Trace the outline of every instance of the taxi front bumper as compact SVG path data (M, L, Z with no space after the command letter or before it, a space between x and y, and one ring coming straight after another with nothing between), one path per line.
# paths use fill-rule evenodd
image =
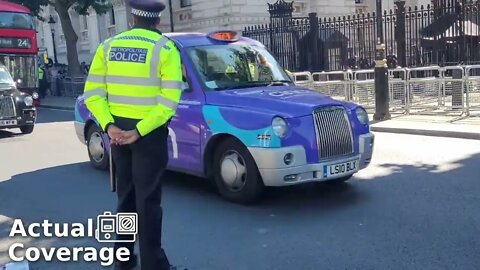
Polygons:
M306 158L305 149L301 146L297 146L277 148L264 148L250 147L249 150L255 160L263 181L266 186L283 186L294 185L309 182L313 182L324 181L338 178L353 174L367 167L370 163L373 154L374 138L373 133L370 133L359 136L359 154L319 163L307 163ZM353 160L358 160L358 166L355 170L351 171L346 175L342 175L329 177L325 177L323 173L325 166L347 162ZM288 165L285 164L284 158L288 153L293 155L292 162Z

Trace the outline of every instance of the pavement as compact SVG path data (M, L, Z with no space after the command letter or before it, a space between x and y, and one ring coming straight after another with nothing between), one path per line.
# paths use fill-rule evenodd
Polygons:
M480 213L477 208L480 191L478 182L480 155L480 115L465 117L441 115L414 115L392 114L392 120L374 121L371 114L371 130L376 134L374 158L369 168L360 172L348 183L336 186L326 184L298 186L268 190L261 204L249 207L229 203L221 199L202 179L180 174L168 173L164 190L164 246L172 262L187 265L189 269L206 270L360 269L412 269L433 270L448 269L479 270L480 239L476 236L480 228ZM11 260L6 252L12 243L21 242L28 247L90 247L101 248L105 245L92 238L59 238L31 237L13 238L8 236L14 219L21 219L27 223L40 222L45 219L55 222L82 222L106 211L115 212L115 195L108 191L108 173L95 170L89 166L85 147L76 139L72 121L75 97L47 97L39 108L39 119L33 134L23 136L13 131L0 131L0 259L0 268ZM29 264L8 264L4 270L87 270L106 269L97 263L83 263L81 256L78 262L41 261Z
M163 245L172 263L183 265L193 270L317 270L321 269L336 270L445 270L449 269L478 270L480 263L480 213L478 206L480 187L477 180L480 173L480 141L452 138L432 137L378 132L376 136L372 164L343 185L317 184L268 189L259 205L246 206L225 202L203 179L178 173L168 173L163 192ZM48 248L55 247L104 247L110 244L97 242L94 237L65 237L59 238L9 237L14 218L29 224L47 219L53 222L84 223L86 219L107 211L115 212L116 196L109 189L108 171L96 171L88 162L87 148L76 139L72 118L73 112L40 108L38 122L32 134L22 136L18 130L0 131L0 265L11 262L7 251L13 242L25 243L26 247ZM61 262L55 255L53 262L40 261L30 263L29 270L90 270L113 269L96 262L85 263L81 253L78 262Z
M369 114L371 121L371 131L405 134L459 138L480 140L480 112L476 112L467 117L463 117L451 115L422 115L416 114L408 115L392 113L390 120L378 121L373 121L373 114ZM69 97L48 97L43 100L40 107L64 110L74 110L75 98Z

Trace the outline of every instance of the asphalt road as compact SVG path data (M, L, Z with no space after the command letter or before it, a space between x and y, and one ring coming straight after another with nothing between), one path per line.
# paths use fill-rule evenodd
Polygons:
M325 185L309 185L269 190L262 204L248 207L225 202L200 179L170 172L164 191L164 245L172 263L184 265L194 270L330 269L334 270L357 269L412 269L431 270L450 269L473 270L480 269L480 141L377 133L373 164L347 184L336 187ZM33 239L9 239L12 219L20 218L26 223L41 222L45 219L55 222L82 222L104 211L115 211L116 197L109 191L108 174L90 168L85 147L76 138L73 127L73 112L40 109L39 122L33 134L25 136L0 130L0 265L9 261L7 250L13 242L20 241L32 246L100 246L94 238ZM104 269L97 263L32 263L30 269L49 269L73 270Z

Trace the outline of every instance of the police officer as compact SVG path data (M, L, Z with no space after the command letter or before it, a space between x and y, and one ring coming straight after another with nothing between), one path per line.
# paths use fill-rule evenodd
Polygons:
M38 69L39 89L39 96L41 99L45 98L46 92L46 84L47 84L45 76L45 71L39 64Z
M85 87L85 104L97 120L102 129L107 132L110 138L117 179L118 212L136 212L138 216L138 233L141 270L185 269L171 266L163 249L161 241L162 223L161 193L162 187L162 177L168 161L167 139L168 135L168 123L175 113L181 95L182 73L180 54L174 43L156 29L165 6L160 0L129 0L135 25L132 29L119 34L103 42L98 48L91 65ZM127 247L132 255L129 261L116 263L115 268L119 270L134 269L138 263L134 254L134 243L116 243L114 248ZM126 240L120 234L118 240Z

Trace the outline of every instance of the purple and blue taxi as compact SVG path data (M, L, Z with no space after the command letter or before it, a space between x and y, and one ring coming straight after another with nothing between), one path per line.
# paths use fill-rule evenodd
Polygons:
M206 34L194 33L166 34L176 45L180 51L184 70L184 88L177 112L169 126L169 158L168 169L213 180L220 194L226 199L241 203L252 202L260 198L265 187L294 185L310 182L344 182L369 165L373 153L374 136L370 131L368 115L364 109L356 104L335 100L316 91L296 86L289 75L261 43L238 35L231 31ZM81 95L75 106L75 127L78 138L86 145L91 163L95 168L108 169L108 138L86 107Z

